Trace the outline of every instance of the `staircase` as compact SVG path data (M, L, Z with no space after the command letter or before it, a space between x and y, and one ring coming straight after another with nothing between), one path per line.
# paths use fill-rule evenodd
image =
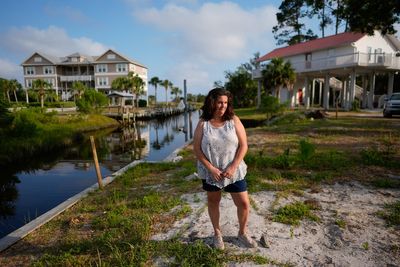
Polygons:
M342 88L342 81L334 77L331 77L329 81L330 87L335 90L340 91ZM360 99L362 95L363 91L363 88L357 85L355 87L355 97ZM324 82L324 80L323 78L319 78L318 81L323 82Z

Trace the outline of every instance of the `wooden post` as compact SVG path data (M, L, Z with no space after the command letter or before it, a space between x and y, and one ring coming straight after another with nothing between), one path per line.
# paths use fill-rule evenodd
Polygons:
M91 145L92 147L93 157L95 165L95 166L97 177L98 182L100 190L101 189L103 189L102 179L102 175L101 174L99 165L97 155L95 144L94 137L92 136L90 136Z

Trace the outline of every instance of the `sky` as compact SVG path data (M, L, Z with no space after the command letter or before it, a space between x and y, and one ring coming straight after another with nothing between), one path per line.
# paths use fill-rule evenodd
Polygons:
M225 71L234 71L241 64L249 61L256 51L263 55L278 47L272 33L272 27L276 25L276 14L281 1L277 0L233 0L229 1L171 0L53 0L2 0L1 4L3 12L0 18L0 77L19 80L22 84L23 73L21 63L35 52L61 57L77 52L98 57L110 48L148 67L148 79L155 76L172 81L174 85L183 88L183 79L187 81L188 93L205 94L211 89L215 81L225 81ZM162 97L163 90L158 90L158 97ZM149 94L154 94L153 88L149 86Z

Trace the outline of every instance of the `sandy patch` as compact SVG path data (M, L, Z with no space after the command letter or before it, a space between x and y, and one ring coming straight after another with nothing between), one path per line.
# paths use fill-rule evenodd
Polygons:
M297 227L293 227L272 221L271 205L275 199L275 192L268 191L255 193L250 196L255 204L256 210L252 208L249 223L250 235L258 241L259 247L252 249L243 248L236 238L238 226L236 215L236 209L229 194L225 194L221 202L221 225L226 249L233 253L255 253L269 258L281 263L290 263L296 266L400 266L400 234L396 229L385 226L385 222L377 216L376 212L380 211L385 203L391 203L397 201L400 196L400 190L368 188L358 183L326 185L317 194L307 190L303 196L292 196L280 199L277 203L277 207L296 201L302 201L312 199L318 202L322 208L314 213L320 218L321 222L304 221ZM164 240L177 236L184 242L193 242L199 239L211 246L212 225L209 220L204 193L184 194L183 199L192 207L192 214L175 223L172 229L165 233L158 234L152 238L158 240ZM228 266L248 266L253 264L248 263L237 264L233 263ZM345 226L341 228L334 222L338 220L345 222ZM266 240L267 247L263 246L261 241L262 237Z

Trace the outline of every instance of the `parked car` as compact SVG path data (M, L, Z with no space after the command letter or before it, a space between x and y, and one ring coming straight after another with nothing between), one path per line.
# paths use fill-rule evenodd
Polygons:
M384 117L392 117L392 115L400 115L400 93L394 93L388 98L384 100L386 100L384 105L383 114Z

